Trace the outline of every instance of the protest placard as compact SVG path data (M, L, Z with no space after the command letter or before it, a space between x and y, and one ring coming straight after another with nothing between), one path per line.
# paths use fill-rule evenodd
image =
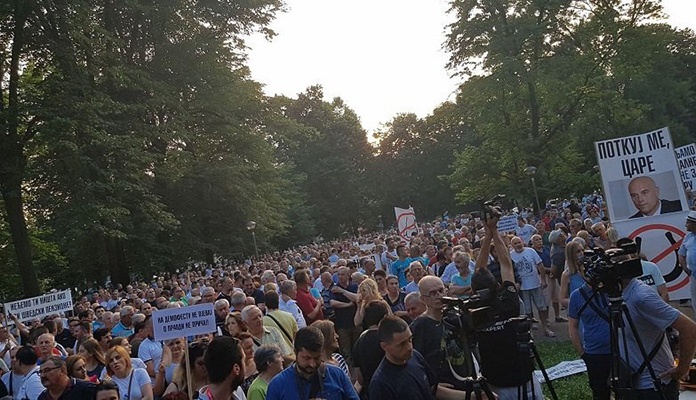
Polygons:
M690 191L693 191L694 187L694 183L696 183L696 144L692 143L675 149L675 152L682 180L684 187Z
M63 313L67 311L71 311L73 307L72 299L70 290L64 290L66 291L48 293L40 296L6 303L4 305L5 314L9 317L9 314L13 314L21 321L27 321L36 318L40 319L46 316Z
M214 306L211 302L197 305L179 308L175 308L153 311L153 323L154 337L157 341L209 333L216 331Z
M506 233L515 232L518 225L517 222L518 217L516 213L511 215L507 215L500 218L497 225L497 228L500 233Z
M654 131L638 135L596 142L595 147L605 192L610 218L612 222L645 217L649 217L686 210L686 199L668 127Z
M579 360L564 361L554 366L547 369L546 370L548 376L551 381L564 377L584 372L587 370L585 363L582 359L577 359ZM539 383L544 383L545 381L541 370L534 370L535 377Z
M610 220L620 236L634 239L647 259L658 265L665 279L670 298L674 300L689 297L689 279L678 263L677 251L685 235L684 226L688 208L680 171L668 127L646 133L598 142L595 144Z
M399 236L408 242L410 242L411 238L414 233L417 233L417 229L415 213L412 207L406 209L394 207Z

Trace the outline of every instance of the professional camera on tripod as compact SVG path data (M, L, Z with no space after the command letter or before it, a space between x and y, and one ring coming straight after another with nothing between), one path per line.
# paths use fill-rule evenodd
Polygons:
M603 291L612 296L621 296L621 283L624 279L628 279L638 277L643 275L641 261L636 255L638 252L635 242L630 241L617 248L605 250L601 248L585 251L584 263L585 277L593 289Z
M586 294L583 288L577 290L585 300L577 315L581 315L588 306L608 323L611 356L610 383L616 399L630 399L637 398L636 383L639 376L647 371L658 398L664 399L663 386L655 371L651 362L662 346L664 333L660 333L658 342L649 341L653 348L646 350L624 298L624 290L632 284L631 279L644 275L640 258L637 256L639 252L635 242L629 239L621 239L617 244L617 248L605 250L596 248L592 251L586 251L584 259L585 278L592 289L591 295ZM634 342L637 350L629 351L628 342ZM604 295L606 300L601 300ZM632 358L633 363L628 361Z
M495 314L492 306L495 298L489 289L479 291L476 295L472 296L465 300L453 297L443 297L442 301L444 305L443 312L443 322L454 331L463 331L468 335L491 325L495 322Z

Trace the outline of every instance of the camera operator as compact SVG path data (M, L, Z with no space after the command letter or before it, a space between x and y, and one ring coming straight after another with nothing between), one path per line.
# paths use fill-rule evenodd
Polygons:
M666 400L677 400L679 396L679 380L688 376L690 364L696 350L696 323L664 301L656 291L638 279L621 277L622 296L638 333L638 338L634 337L632 330L625 327L628 356L622 355L627 362L633 375L633 383L638 399L643 400L662 399L660 392L656 391L648 369L643 365L645 361L649 362L662 384L662 391ZM679 332L679 362L676 366L664 331L670 326ZM648 360L644 360L638 344L639 339L648 354ZM631 243L631 239L621 239L616 243L619 248ZM621 256L610 261L620 261L628 256ZM620 348L624 349L624 343L620 343Z
M479 348L481 373L486 379L500 400L543 400L543 394L537 379L532 379L533 366L528 349L523 349L518 346L517 333L525 324L514 318L520 316L520 302L511 259L507 251L498 251L501 275L503 283L501 286L490 271L486 268L492 241L498 249L506 249L505 245L497 230L497 224L500 213L484 213L485 223L485 234L476 263L476 270L472 279L472 288L474 292L487 289L494 293L493 303L495 324L477 333Z

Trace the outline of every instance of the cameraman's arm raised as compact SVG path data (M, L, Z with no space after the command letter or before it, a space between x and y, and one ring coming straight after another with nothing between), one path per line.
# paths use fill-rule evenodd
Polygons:
M491 231L493 242L497 249L497 254L500 265L501 277L503 282L509 281L510 282L515 282L514 271L513 266L508 249L502 238L497 230L497 226L498 218L488 218L486 225L486 235Z

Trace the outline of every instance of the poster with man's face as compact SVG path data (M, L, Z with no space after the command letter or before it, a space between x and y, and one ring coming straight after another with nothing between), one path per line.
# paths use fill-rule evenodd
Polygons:
M685 221L688 209L683 185L668 128L663 128L658 130L638 135L596 142L595 146L602 179L611 226L616 229L620 237L627 237L635 241L640 251L648 260L657 264L665 279L671 299L689 298L689 279L678 263L677 250L686 234Z
M594 143L596 150L605 191L610 220L614 222L630 219L650 217L687 210L686 199L681 178L668 128L663 128L658 130L638 135L608 140Z

